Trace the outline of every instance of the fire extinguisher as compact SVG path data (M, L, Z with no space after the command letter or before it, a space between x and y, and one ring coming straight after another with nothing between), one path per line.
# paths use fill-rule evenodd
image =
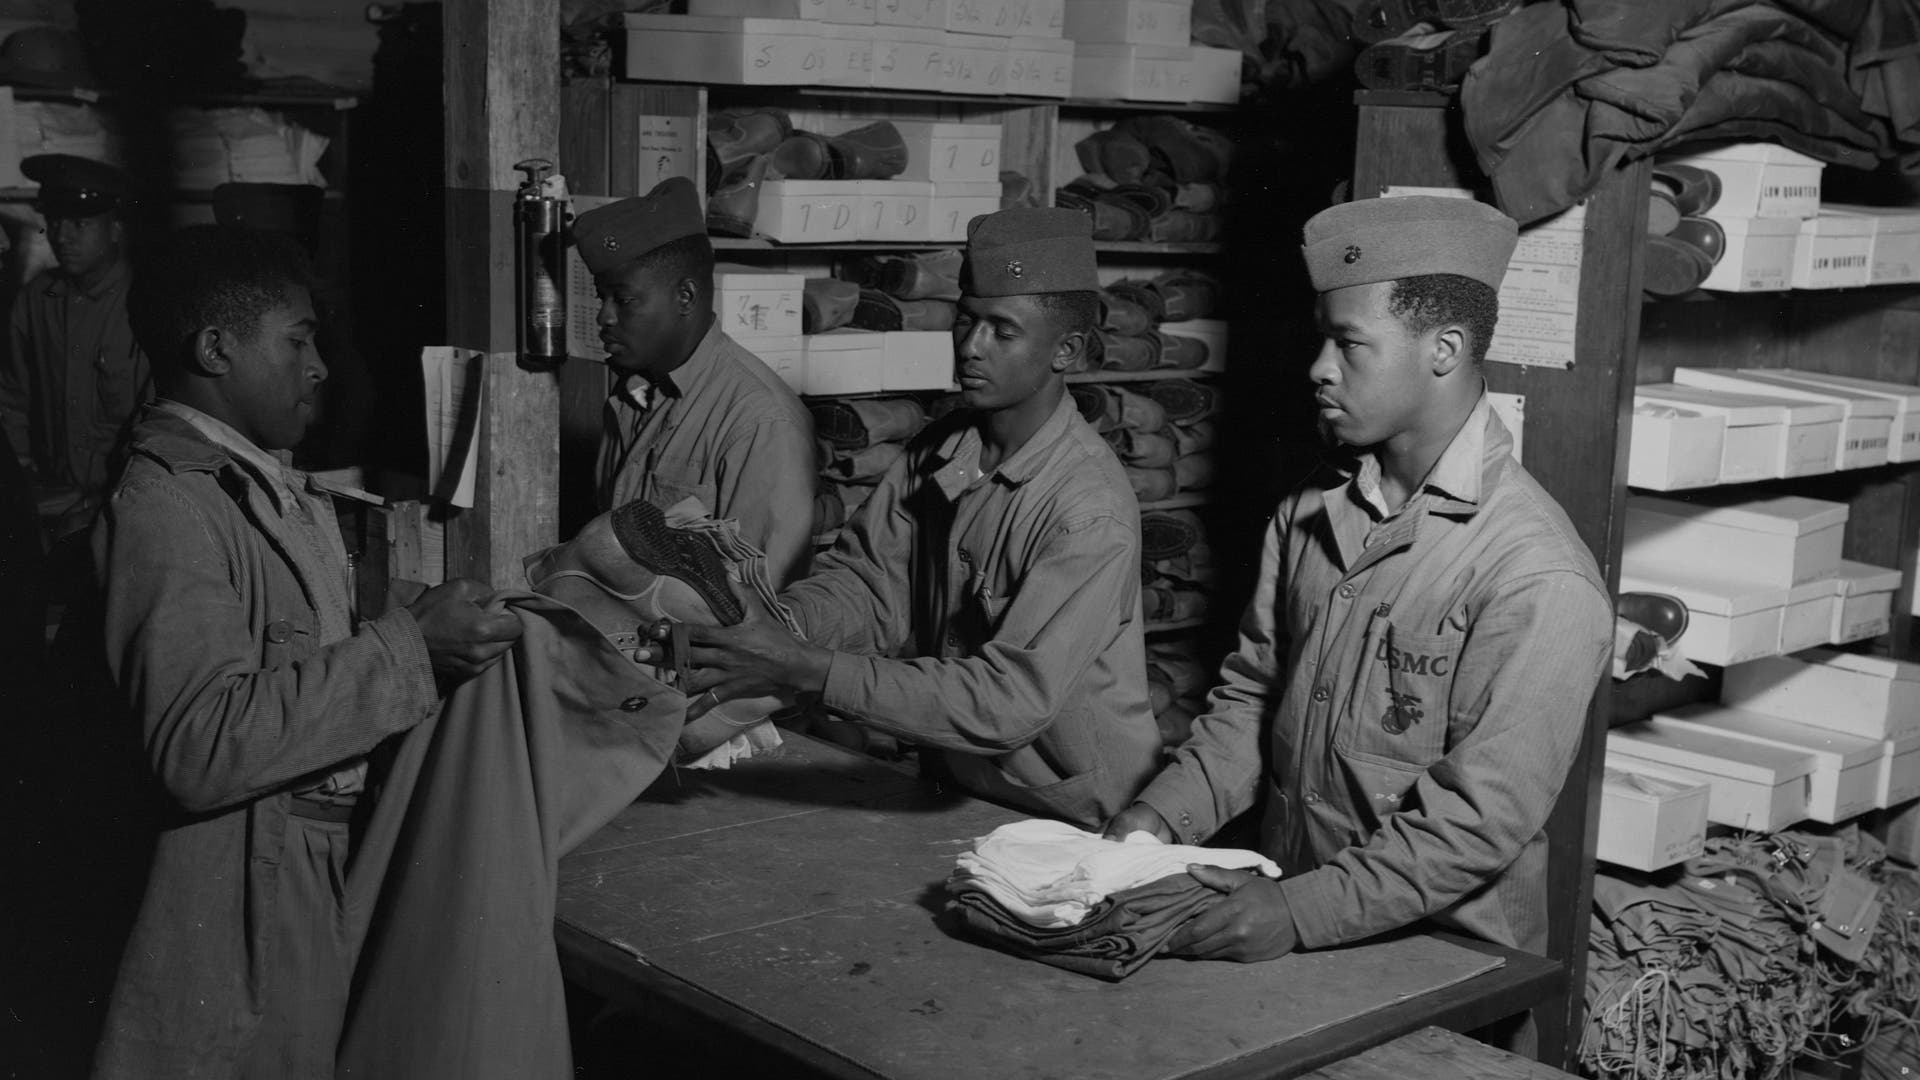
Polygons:
M517 344L523 359L557 364L567 358L566 306L568 291L565 234L566 201L562 179L553 175L553 163L544 159L527 159L514 166L526 176L518 190L514 207L519 302Z

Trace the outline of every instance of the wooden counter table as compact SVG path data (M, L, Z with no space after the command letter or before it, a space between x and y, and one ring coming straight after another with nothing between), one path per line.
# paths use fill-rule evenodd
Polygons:
M905 770L790 734L779 756L751 760L723 773L672 773L562 862L556 933L564 972L576 985L637 1010L649 1027L699 1041L712 1076L884 1078L1020 1077L1209 1078L1295 1076L1429 1024L1463 1031L1525 1009L1560 985L1561 970L1541 958L1445 935L1418 934L1255 964L1156 960L1123 982L1113 984L1006 954L959 936L943 910L945 877L971 840L1023 815L922 781Z

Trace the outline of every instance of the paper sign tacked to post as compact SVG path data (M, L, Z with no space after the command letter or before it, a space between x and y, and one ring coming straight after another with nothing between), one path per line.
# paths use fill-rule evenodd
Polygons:
M1581 269L1584 247L1586 204L1582 203L1522 230L1499 293L1499 322L1487 353L1487 360L1567 370L1574 365ZM1471 193L1457 188L1390 186L1382 193L1387 197L1413 195L1471 198Z
M479 444L478 429L484 413L485 355L481 351L448 346L424 346L421 358L425 396L425 412L430 480L434 496L458 507L469 508L473 506Z
M671 177L684 177L700 185L703 179L699 174L705 163L703 155L695 154L694 117L642 115L638 117L635 143L637 188L633 195L645 194L660 182Z

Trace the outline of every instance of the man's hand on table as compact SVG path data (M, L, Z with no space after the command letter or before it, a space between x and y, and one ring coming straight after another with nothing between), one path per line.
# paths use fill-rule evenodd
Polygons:
M1127 836L1136 831L1142 831L1152 834L1164 843L1176 843L1176 837L1171 827L1157 811L1145 803L1135 802L1117 814L1106 824L1103 835L1107 840L1124 841Z
M1296 949L1299 937L1280 883L1251 872L1191 864L1187 872L1198 881L1224 895L1181 926L1166 943L1165 953L1196 958L1251 962L1276 958Z
M687 719L692 721L722 702L768 696L789 697L805 692L822 692L832 660L832 651L807 643L755 605L749 603L745 620L732 626L687 626L688 656L683 659L691 670L679 688L689 700ZM645 662L666 662L666 649L647 647L635 651L635 659ZM662 619L651 635L656 642L668 637L668 623Z

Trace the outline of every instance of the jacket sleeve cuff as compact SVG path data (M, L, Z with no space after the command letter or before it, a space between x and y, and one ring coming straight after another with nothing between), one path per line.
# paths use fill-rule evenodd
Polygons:
M1213 834L1215 824L1212 819L1211 803L1204 807L1189 798L1191 785L1181 785L1172 770L1166 770L1133 800L1146 805L1157 812L1173 831L1178 844L1200 845Z
M403 694L394 711L395 715L406 717L406 727L416 723L438 704L439 692L422 632L410 612L404 607L397 607L365 625L387 646L394 659L398 677L396 686Z
M834 710L861 717L871 716L871 696L863 687L871 670L871 663L865 658L835 651L832 655L821 699L823 704Z
M1330 881L1328 871L1321 869L1282 880L1280 884L1291 914L1301 948L1323 948L1343 943L1338 930L1338 922L1328 896Z

